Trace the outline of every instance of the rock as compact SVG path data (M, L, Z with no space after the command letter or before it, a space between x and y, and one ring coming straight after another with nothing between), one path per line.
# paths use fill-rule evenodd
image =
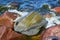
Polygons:
M52 40L53 38L57 39L56 38L59 40L60 40L59 37L60 39L60 25L57 25L53 26L43 31L41 35L41 40L45 40L46 38L46 40L51 39Z
M13 20L17 18L19 16L21 16L16 13L12 12L5 11L7 12L4 12L3 16L4 15L8 17L8 18Z
M56 7L51 10L55 11L56 13L59 12L60 12L60 7Z
M25 35L20 34L7 27L3 26L0 26L0 40L24 40L25 36Z
M46 24L46 20L43 19L41 15L36 12L32 12L32 13L27 15L26 17L19 21L17 25L14 26L14 30L18 32L21 32L23 34L31 36L29 35L35 35L39 32L41 27Z
M0 17L0 25L2 25L6 27L13 28L14 24L13 26L14 23L11 21L12 20L7 17L2 15Z

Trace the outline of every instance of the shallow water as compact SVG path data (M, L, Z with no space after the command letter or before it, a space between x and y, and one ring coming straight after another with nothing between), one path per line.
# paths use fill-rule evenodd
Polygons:
M48 3L48 4L56 6L60 6L60 4L56 3L59 1L57 0L32 0L34 1L30 0L15 0L15 1L20 2L24 3L20 6L23 8L27 5L31 3L32 3L32 5L36 8L37 8L41 7L44 3ZM14 1L14 0L0 0L0 4L6 4L10 2Z
M24 9L24 8L31 8L32 10L28 10L28 11L32 11L32 10L39 11L40 12L38 9L42 7L43 4L48 4L51 5L52 7L55 7L55 6L60 6L60 3L58 3L59 0L15 0L16 2L22 2L22 4L19 4L20 7L19 7L20 10L21 8ZM0 0L0 4L8 4L14 1L14 0ZM42 13L48 12L46 10L41 11ZM43 11L45 11L43 12Z

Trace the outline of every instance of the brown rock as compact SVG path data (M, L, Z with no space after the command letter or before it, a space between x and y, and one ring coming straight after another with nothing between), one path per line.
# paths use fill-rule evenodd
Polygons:
M11 12L6 11L3 15L7 16L8 18L13 20L17 18L17 16L19 16L17 13Z
M4 26L0 26L0 40L13 40L18 39L19 40L23 40L24 36L25 35L19 34L18 33L13 31L13 30L9 28Z
M19 15L15 13L9 12L6 11L6 12L1 15L0 16L0 25L3 25L7 27L13 28L14 25L13 20L17 18L18 15L19 17Z
M53 26L49 28L42 32L41 36L41 40L45 40L44 39L49 37L50 36L55 36L59 38L60 36L60 25L55 25L57 26Z
M8 18L4 16L3 16L1 17L0 18L0 25L2 25L8 27L13 28L14 24L13 26L14 23Z

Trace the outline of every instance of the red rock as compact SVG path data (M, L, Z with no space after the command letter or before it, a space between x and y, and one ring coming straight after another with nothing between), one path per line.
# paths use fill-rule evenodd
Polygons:
M17 13L9 12L6 11L6 13L5 11L3 15L7 16L9 19L14 19L12 20L16 19L17 16L19 16Z
M16 17L10 18L11 15L14 16L11 14L9 15L10 14L5 12L4 14L0 15L0 40L13 40L17 39L20 40L24 40L25 35L20 34L12 30L12 28L14 27L14 23L10 20L13 19Z
M8 32L6 38L7 36L7 40L15 40L16 39L23 40L24 36L25 35L19 34L18 33L13 31L10 29Z
M10 12L7 12L7 11L1 15L0 16L0 25L3 25L7 27L13 28L14 24L13 21L18 15L18 14Z
M6 38L6 34L8 31L7 32L8 29L4 26L0 26L0 40L6 40L6 39L5 36Z
M19 34L11 29L7 27L3 26L0 26L0 40L15 40L16 39L23 40L24 36L25 35Z
M3 16L4 17L0 17L0 25L1 25L8 27L13 28L13 26L14 26L12 21L8 18Z
M56 7L52 9L55 11L56 12L60 12L60 7Z
M60 37L60 25L56 25L56 26L51 27L43 31L41 35L41 40L43 40L48 37L51 36L53 36Z

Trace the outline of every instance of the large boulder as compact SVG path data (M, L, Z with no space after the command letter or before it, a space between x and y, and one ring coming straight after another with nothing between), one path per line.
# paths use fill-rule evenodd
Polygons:
M0 26L0 40L24 40L25 36L25 35L20 34L7 27L3 26Z
M43 31L41 35L41 40L51 40L55 39L60 40L60 25L56 25L54 26L53 26Z
M14 24L10 19L5 16L0 16L0 25L7 26L5 27L13 28L14 25L12 24Z

